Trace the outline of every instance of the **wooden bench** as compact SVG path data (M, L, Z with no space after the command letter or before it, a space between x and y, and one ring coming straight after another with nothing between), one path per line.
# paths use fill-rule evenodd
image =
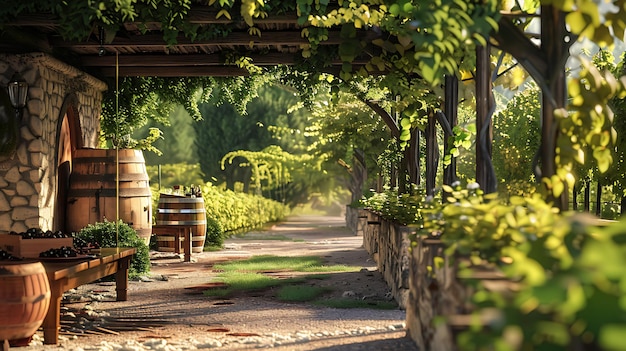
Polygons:
M136 253L136 248L102 248L99 256L92 258L76 259L42 260L49 280L51 295L50 306L43 323L44 339L44 344L57 344L60 327L60 312L61 302L64 292L77 287L111 275L115 275L116 287L116 301L126 301L128 297L127 293L128 287L128 272L132 256Z

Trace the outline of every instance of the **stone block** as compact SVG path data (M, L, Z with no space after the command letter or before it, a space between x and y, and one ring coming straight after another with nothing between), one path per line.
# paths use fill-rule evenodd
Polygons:
M28 205L28 199L22 196L15 196L11 198L10 203L10 204L12 208L20 206L24 206Z
M35 152L37 152L38 153L43 151L43 143L41 139L35 139L31 141L28 146L28 151L32 153Z
M39 213L39 209L35 207L23 206L24 207L19 207L13 208L13 210L11 213L11 219L14 221L23 221L30 218L38 218Z
M11 208L9 201L3 192L0 192L0 211L9 211Z
M32 133L33 137L42 137L43 135L43 125L42 120L38 117L32 117L31 119L30 117L29 128L30 132Z
M21 196L29 196L35 194L35 189L32 184L26 181L20 180L17 184L16 186L17 194Z

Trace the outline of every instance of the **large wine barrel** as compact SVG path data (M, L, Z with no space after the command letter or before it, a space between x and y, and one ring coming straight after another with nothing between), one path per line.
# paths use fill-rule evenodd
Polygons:
M158 209L156 220L156 225L183 226L190 226L192 230L192 252L197 253L202 252L206 237L206 211L204 205L204 201L202 197L189 197L166 194L160 194ZM174 243L174 236L161 235L156 237L157 241L157 250L169 252L176 250L174 245L178 245L179 251L182 252L180 248L180 243Z
M50 306L50 288L45 269L41 262L33 261L0 261L0 341L12 340L29 339L37 330L41 326Z
M140 150L124 149L117 150L99 149L78 149L74 154L68 194L68 202L66 212L66 229L71 232L78 232L88 224L92 224L106 220L115 221L117 217L117 186L116 175L118 171L116 159L119 159L119 219L130 225L145 242L149 244L151 233L152 220L151 215L152 211L151 192L143 154Z

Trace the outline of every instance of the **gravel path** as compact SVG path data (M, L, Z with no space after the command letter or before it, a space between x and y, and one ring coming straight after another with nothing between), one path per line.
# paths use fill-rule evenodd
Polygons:
M244 350L264 348L276 350L418 350L413 342L405 336L405 312L399 309L383 310L365 308L351 309L335 309L307 303L283 303L272 297L272 291L220 299L209 298L201 293L213 281L216 274L211 268L216 262L259 255L299 256L310 255L322 256L329 264L344 264L362 267L359 272L333 274L321 282L334 288L330 297L346 296L357 299L377 301L389 299L388 289L376 267L362 247L362 238L351 235L342 217L297 216L266 230L249 233L242 237L227 240L224 251L193 254L193 263L184 263L177 255L152 252L152 268L150 277L129 283L129 301L114 302L114 283L106 282L85 285L67 294L66 312L62 320L77 327L76 332L87 336L62 335L58 345L41 345L42 333L38 332L29 346L13 349L26 351L45 350L135 350L191 350L212 348L219 350ZM117 334L102 332L114 326L137 330L117 330Z

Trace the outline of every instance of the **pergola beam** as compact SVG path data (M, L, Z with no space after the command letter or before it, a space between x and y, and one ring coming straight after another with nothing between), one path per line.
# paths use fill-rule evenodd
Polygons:
M181 36L176 39L176 44L170 45L164 40L162 34L147 34L134 36L125 38L117 36L109 43L101 43L95 40L83 42L77 41L65 41L60 38L51 40L51 46L59 48L70 48L79 50L104 48L113 51L130 47L138 49L153 49L157 47L192 47L196 46L219 47L230 45L249 47L258 46L296 46L309 44L309 39L302 37L300 30L293 30L289 31L280 31L274 32L266 31L268 35L257 36L248 34L247 32L236 32L230 33L226 36L211 39L195 40ZM339 45L344 41L341 37L340 31L328 31L328 40L321 41L319 45ZM361 32L361 37L365 40L365 32Z
M221 66L225 65L223 56L218 54L173 54L169 55L157 54L138 54L134 55L120 55L118 61L114 55L97 56L89 55L81 56L80 60L83 66L88 67L115 67L116 65L120 67L148 67L153 66L158 67L209 66ZM252 59L252 64L259 66L284 65L293 65L302 60L301 56L298 52L291 55L277 52L262 54L250 54L245 56ZM369 60L365 58L352 61L352 65L365 65ZM329 64L341 66L344 63L338 59Z

